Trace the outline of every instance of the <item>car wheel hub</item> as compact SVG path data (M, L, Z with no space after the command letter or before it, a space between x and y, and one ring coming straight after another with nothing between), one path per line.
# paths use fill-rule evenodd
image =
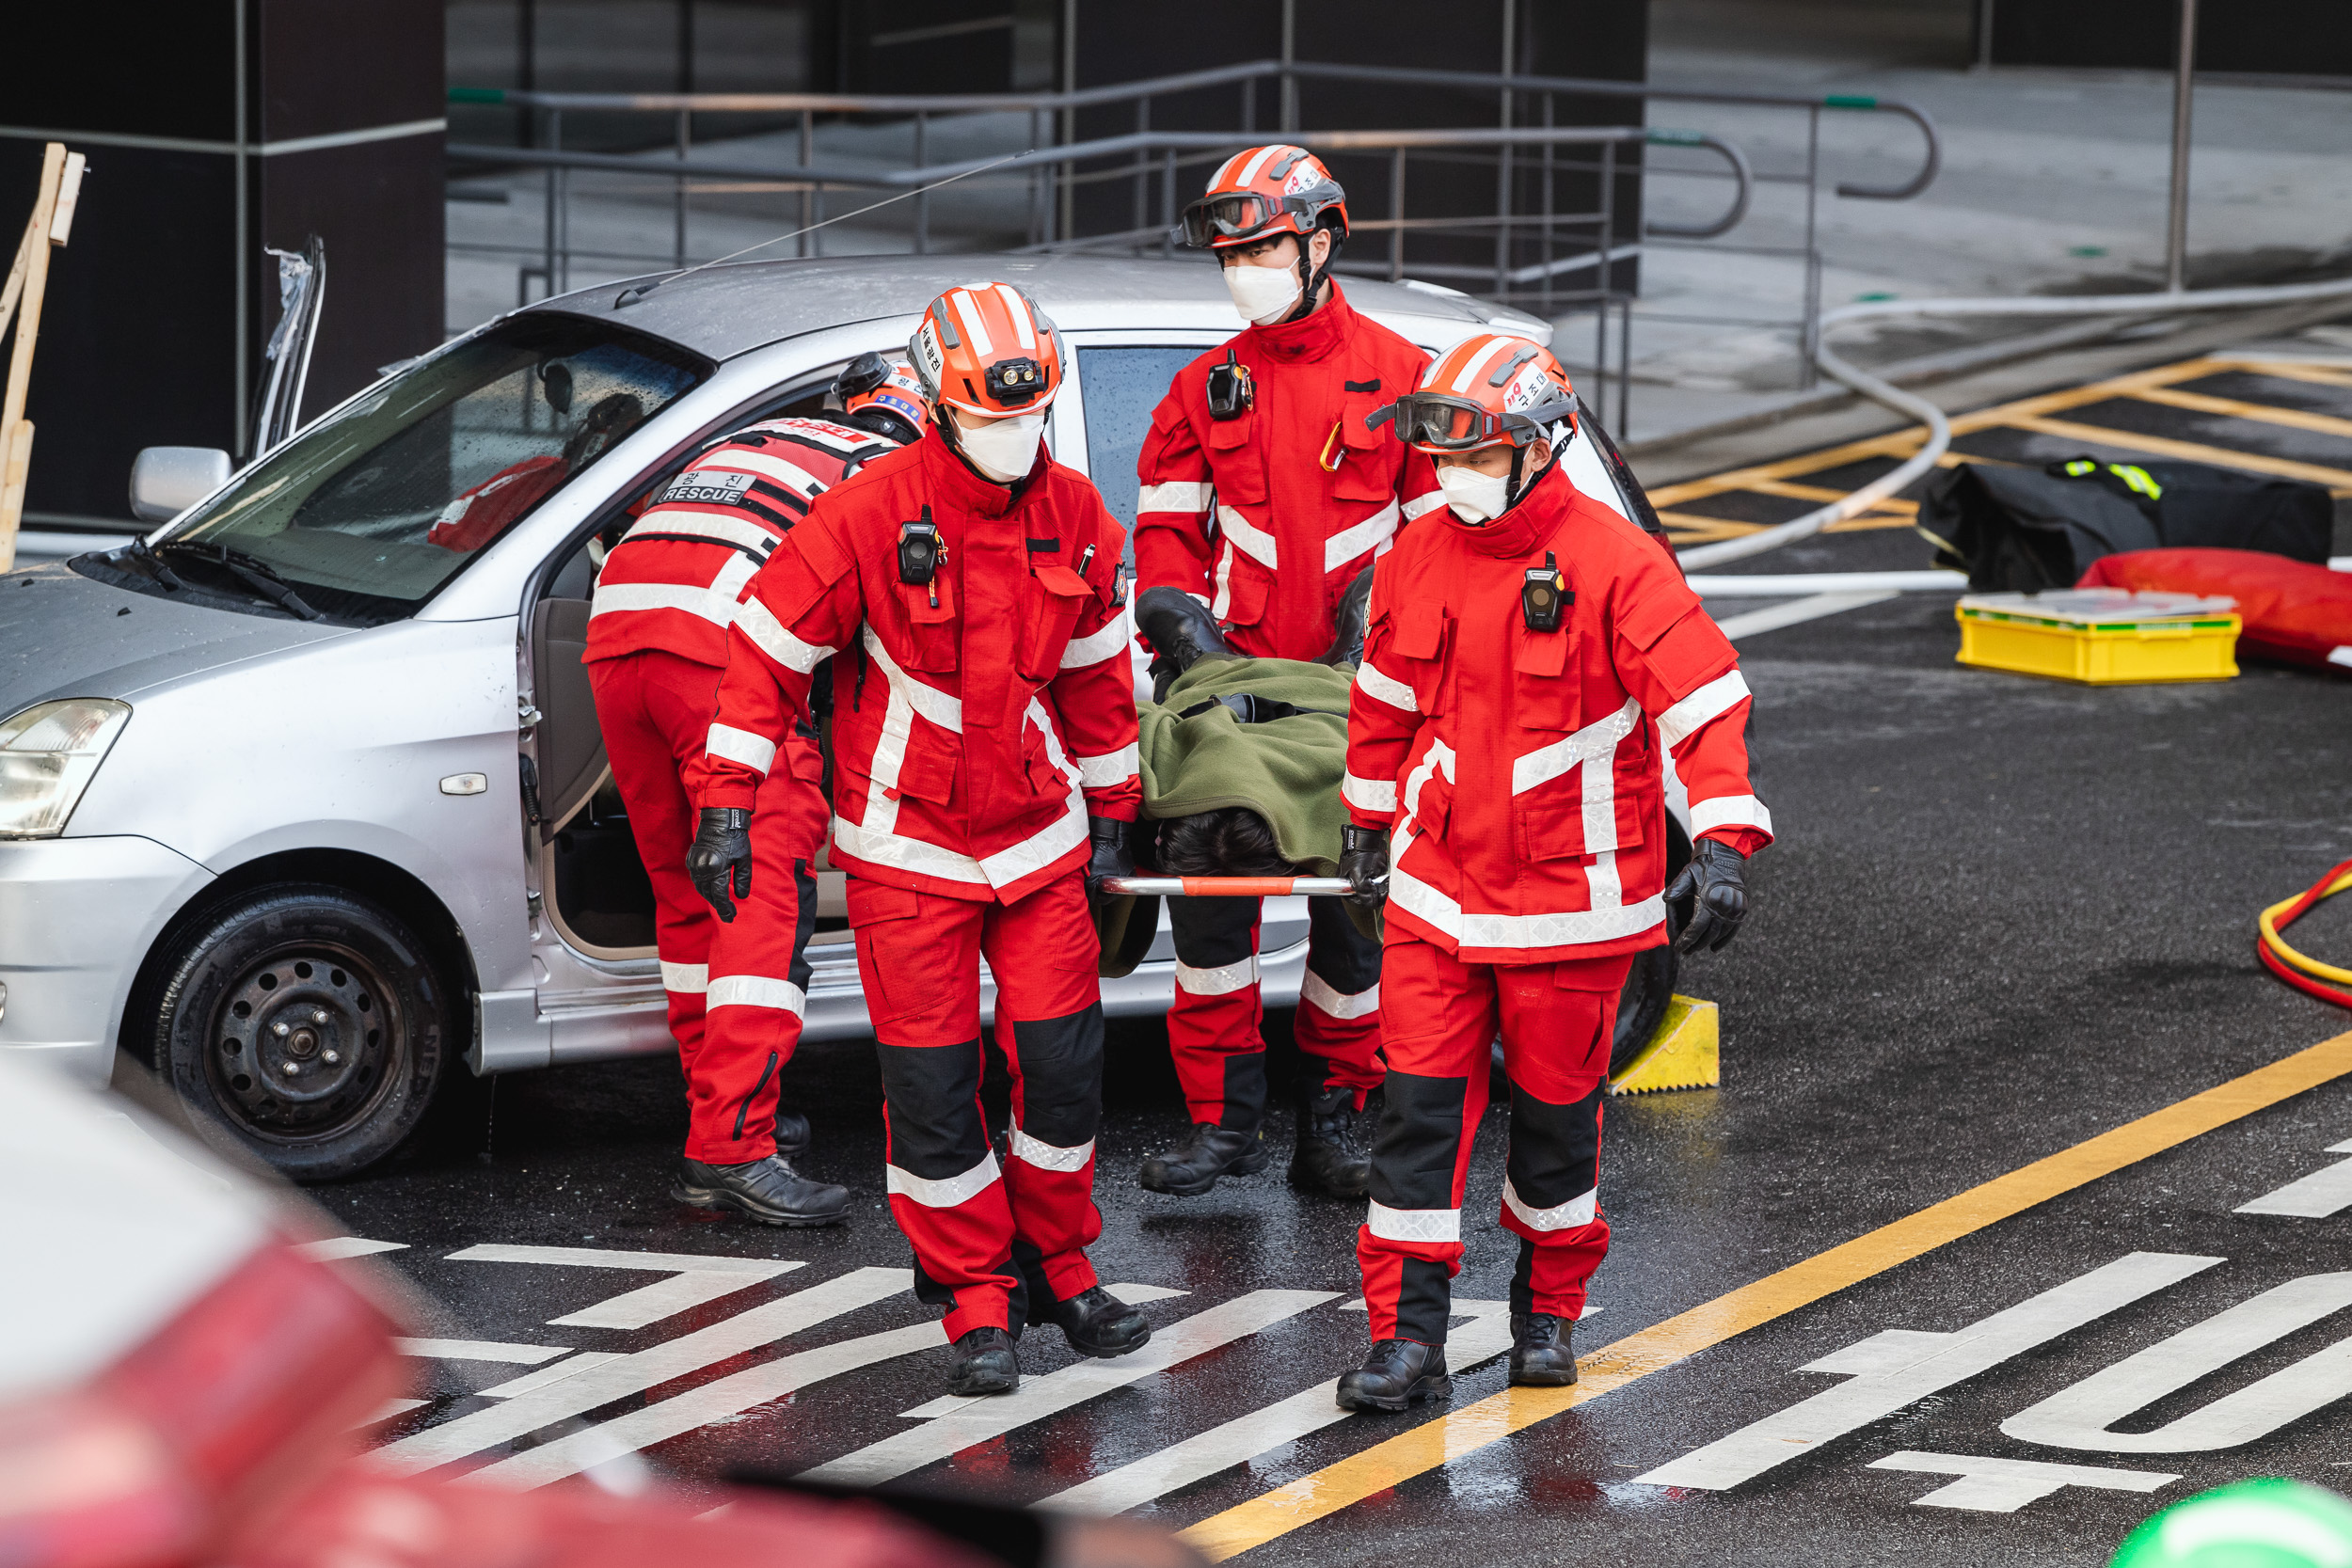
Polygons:
M274 954L244 974L225 997L215 1036L215 1057L221 1104L251 1131L263 1136L296 1139L327 1134L362 1117L386 1085L398 1023L382 979L348 954L306 951Z

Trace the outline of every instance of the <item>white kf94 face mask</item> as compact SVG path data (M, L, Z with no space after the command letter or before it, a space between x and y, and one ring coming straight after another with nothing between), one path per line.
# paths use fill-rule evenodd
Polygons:
M1273 325L1289 312L1300 295L1299 278L1295 265L1265 267L1239 263L1223 268L1223 277L1239 313L1255 325Z
M1451 465L1438 467L1438 480L1448 506L1469 523L1482 523L1500 515L1509 506L1508 475L1488 475L1464 465Z
M975 468L995 483L1009 483L1026 476L1034 465L1047 416L1042 412L982 419L958 412L957 435L959 449Z

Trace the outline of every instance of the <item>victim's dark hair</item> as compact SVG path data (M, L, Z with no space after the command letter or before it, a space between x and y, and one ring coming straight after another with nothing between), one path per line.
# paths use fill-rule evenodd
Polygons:
M1247 808L1232 807L1168 819L1160 824L1159 864L1168 875L1201 877L1219 876L1267 877L1299 875L1301 869L1282 857L1273 830L1263 816Z

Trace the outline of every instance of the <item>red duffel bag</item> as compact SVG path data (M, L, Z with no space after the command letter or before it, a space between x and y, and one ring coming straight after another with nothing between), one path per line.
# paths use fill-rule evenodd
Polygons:
M2238 646L2241 655L2352 673L2352 574L2262 552L2219 548L2184 547L2144 550L2109 555L2093 562L2076 585L2234 597L2243 625Z

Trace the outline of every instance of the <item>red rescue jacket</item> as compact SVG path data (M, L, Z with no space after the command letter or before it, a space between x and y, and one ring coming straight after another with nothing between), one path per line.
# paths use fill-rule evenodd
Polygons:
M1171 586L1209 602L1236 652L1307 660L1328 649L1338 600L1364 565L1388 547L1400 526L1442 503L1429 460L1363 420L1416 386L1429 356L1398 335L1354 311L1335 283L1329 303L1297 322L1248 328L1182 370L1156 411L1140 454L1136 545L1138 587ZM1209 374L1231 349L1251 373L1255 405L1234 420L1215 420L1206 403Z
M898 444L882 436L818 420L786 419L755 424L710 445L674 478L608 556L597 578L583 663L656 648L718 668L727 664L727 631L754 573L819 495Z
M1087 860L1089 814L1133 821L1141 804L1128 613L1117 576L1125 536L1086 478L1046 457L1011 491L974 474L936 433L872 463L821 497L755 577L729 632L729 659L705 755L687 780L701 807L749 807L779 737L807 712L810 671L834 654L833 864L877 882L974 900L1014 901ZM947 551L930 591L899 580L898 534L927 508Z
M1518 965L1635 951L1663 942L1662 745L1688 792L1694 835L1720 839L1746 854L1771 840L1770 816L1750 789L1742 729L1752 702L1732 648L1659 545L1613 512L1578 492L1556 464L1515 508L1482 528L1466 525L1448 508L1402 536L1375 577L1367 643L1351 699L1345 800L1357 826L1392 829L1388 919L1470 962ZM1526 570L1543 565L1550 551L1574 595L1556 632L1530 631L1520 607Z

